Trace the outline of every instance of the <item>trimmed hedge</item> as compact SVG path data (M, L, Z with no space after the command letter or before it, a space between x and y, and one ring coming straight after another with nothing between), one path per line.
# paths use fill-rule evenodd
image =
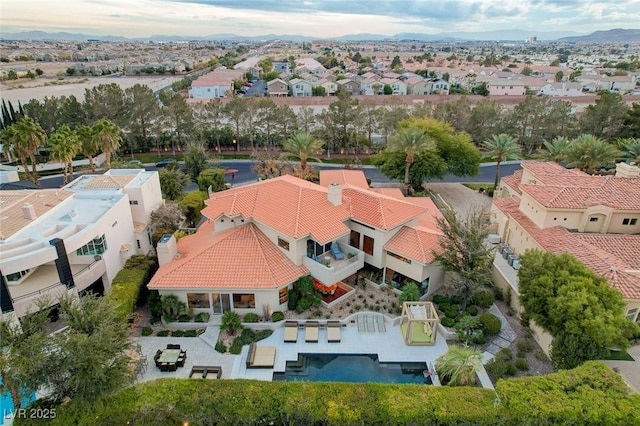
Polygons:
M157 268L156 263L154 259L139 255L134 255L126 263L124 268L115 276L111 284L111 289L108 291L106 296L115 302L117 312L122 318L129 319L131 316L141 295L145 293L146 285Z
M289 382L272 382L241 380L210 381L206 380L162 379L135 385L103 398L92 405L78 399L57 408L57 417L46 424L54 425L85 424L97 425L132 424L174 425L179 424L211 424L211 418L218 424L250 425L261 424L366 424L457 425L464 424L485 425L558 424L601 425L640 424L640 394L629 395L627 387L615 372L599 362L589 362L576 369L547 375L504 380L500 380L496 387L498 399L493 391L472 387L438 387L419 385L407 385ZM31 424L28 420L16 419L15 425Z

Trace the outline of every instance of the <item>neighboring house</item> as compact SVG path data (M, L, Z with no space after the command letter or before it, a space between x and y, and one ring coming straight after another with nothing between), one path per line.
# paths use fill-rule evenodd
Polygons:
M324 87L327 96L334 96L338 88L338 85L333 81L325 79L321 79L321 80L316 81L315 86L322 87Z
M585 94L582 89L583 89L581 83L563 82L557 83L550 83L545 85L539 90L538 95L544 95L554 97L584 96Z
M281 74L290 74L290 63L288 62L273 62L272 67L273 65L273 71L275 71Z
M636 76L632 74L627 76L601 76L596 79L598 88L600 90L608 90L608 91L625 93L625 92L634 90L636 87Z
M200 99L225 98L234 92L234 80L242 77L243 72L240 70L215 70L214 72L203 75L193 81L189 90L189 98Z
M289 80L289 89L291 97L308 97L312 96L312 85L308 82L304 80L298 78Z
M424 78L420 77L410 77L405 80L407 87L407 94L414 95L430 95L432 85L427 82Z
M500 240L512 250L510 264L499 254L494 262L494 280L496 284L512 291L514 308L520 311L517 271L519 264L518 256L528 249L539 249L556 253L570 253L598 274L604 276L612 287L620 292L626 305L626 317L633 321L640 321L640 168L622 163L617 165L615 177L591 176L577 170L568 170L555 163L543 162L522 162L523 169L502 179L492 206L492 218L496 225ZM538 329L536 335L543 349L548 352L550 337Z
M269 96L274 97L285 97L289 95L289 90L287 82L281 79L277 78L267 82L267 92Z
M380 82L380 78L374 75L374 77L364 79L360 81L360 93L363 95L377 95L381 93L384 85Z
M148 285L149 289L159 291L161 295L175 294L191 309L216 315L232 309L242 315L251 312L262 314L266 310L286 310L289 290L301 276L311 275L317 288L329 290L367 265L373 270L380 272L380 280L398 288L408 282L417 282L424 296L439 288L445 272L433 261L432 250L439 250L439 232L434 219L442 215L429 198L405 198L398 189L369 190L363 172L350 170L320 171L320 186L288 175L212 194L202 212L207 220L196 233L176 241L169 235L159 243L157 250L161 266ZM344 256L340 260L332 254L336 244Z
M431 78L426 80L431 87L431 94L441 94L448 95L450 90L450 83L444 80L437 78Z
M518 80L506 79L493 79L491 80L484 80L486 81L490 96L524 96L526 93L526 89L525 85L522 81ZM480 82L480 79L477 81Z
M113 169L102 175L84 175L61 189L0 191L0 215L2 219L0 230L0 307L3 314L13 312L17 318L36 308L35 302L42 296L54 297L69 290L84 292L90 290L99 294L110 288L111 281L131 255L148 253L151 249L151 234L148 224L150 212L162 204L158 173L154 171Z
M353 95L359 95L360 93L360 83L357 81L349 79L341 79L343 80L338 80L336 83L340 89L344 90Z
M407 87L406 83L396 78L382 78L380 81L384 89L384 85L388 85L393 89L392 95L407 95Z

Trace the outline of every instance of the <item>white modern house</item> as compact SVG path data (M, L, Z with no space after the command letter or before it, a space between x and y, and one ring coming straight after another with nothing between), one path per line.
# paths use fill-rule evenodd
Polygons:
M122 169L109 171L102 175L84 175L61 189L0 191L0 215L2 222L0 229L0 303L1 315L14 315L20 317L37 308L35 302L44 295L53 298L66 291L82 292L90 290L100 295L110 287L110 283L129 257L135 254L147 254L151 248L151 238L148 219L150 212L162 204L158 172Z

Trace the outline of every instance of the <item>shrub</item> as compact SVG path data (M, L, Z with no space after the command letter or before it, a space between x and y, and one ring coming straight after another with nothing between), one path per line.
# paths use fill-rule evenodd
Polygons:
M519 340L517 343L518 356L523 358L525 354L531 352L532 348L532 343L528 340Z
M509 361L513 359L513 355L512 351L508 348L503 348L496 354L495 358L500 359L505 361Z
M210 315L211 314L204 312L200 312L202 313L198 313L195 317L195 322L200 322L204 323L209 321Z
M184 331L183 336L184 337L197 337L197 331L192 329L190 330L188 330Z
M299 299L299 293L296 291L291 291L291 289L288 293L288 299L287 306L289 310L295 310L297 307Z
M224 353L223 354L227 352L227 348L225 344L221 341L218 341L215 346L215 350L220 353Z
M259 318L257 314L255 313L247 313L244 317L243 322L246 323L257 323Z
M446 317L441 320L441 324L446 327L453 327L455 324L455 319L448 317Z
M502 288L495 286L493 290L495 300L503 301L505 296L504 297L504 292L502 289Z
M459 295L453 295L455 296L451 296L450 300L452 305L455 304L460 304L462 301L462 297Z
M475 333L472 340L474 344L482 345L486 343L486 337L484 334L481 330L477 330L477 333Z
M479 318L483 328L483 331L488 335L497 335L500 331L502 324L501 320L493 314L485 312Z
M168 330L161 330L156 333L156 336L161 337L165 337L169 336L170 331Z
M494 295L490 292L485 290L483 290L474 295L473 299L475 304L483 308L488 308L494 303L495 299Z
M497 357L488 362L485 367L487 371L491 373L496 379L515 375L516 371L516 368L513 362L504 360Z
M279 311L274 311L271 316L271 320L274 322L282 321L283 320L285 316L283 312Z
M147 300L151 316L151 322L154 323L160 321L163 311L162 309L161 298L157 290L153 290L149 292Z
M529 370L529 366L528 363L525 358L519 357L520 358L516 358L515 363L514 362L516 368L521 371L525 371Z
M420 298L420 293L417 284L413 283L410 283L403 286L401 294L399 295L399 299L400 303L407 301L418 301Z
M146 326L142 328L141 333L142 336L149 336L153 334L153 330L150 326Z
M478 310L477 307L473 306L469 306L466 310L466 314L467 313L472 316L476 316L478 314Z
M184 337L184 333L186 333L182 330L175 330L171 332L171 336L174 337Z
M237 330L244 329L240 321L240 317L236 312L232 311L226 311L222 316L220 328L222 330L228 332L229 335L233 336Z
M178 319L179 322L191 322L192 318L190 315L184 314L182 315L180 315Z
M452 318L456 318L458 316L459 312L459 305L455 304L456 305L444 305L442 309L442 310L446 317Z
M242 347L243 346L236 338L232 343L229 348L229 353L236 355L241 353Z
M142 288L146 283L147 270L141 269L122 269L115 277L112 282L111 288L107 293L107 297L115 301L117 308L118 315L122 318L130 318L134 310Z
M451 301L449 297L443 295L437 294L433 296L433 303L437 304L435 305L447 304L451 304Z

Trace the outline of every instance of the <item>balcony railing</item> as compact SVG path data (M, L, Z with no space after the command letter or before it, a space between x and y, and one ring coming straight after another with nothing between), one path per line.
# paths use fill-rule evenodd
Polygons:
M332 285L354 274L364 266L364 252L348 245L339 242L338 244L344 256L343 260L336 260L332 253L328 252L317 257L317 261L308 257L303 257L303 264L314 278L326 285Z

